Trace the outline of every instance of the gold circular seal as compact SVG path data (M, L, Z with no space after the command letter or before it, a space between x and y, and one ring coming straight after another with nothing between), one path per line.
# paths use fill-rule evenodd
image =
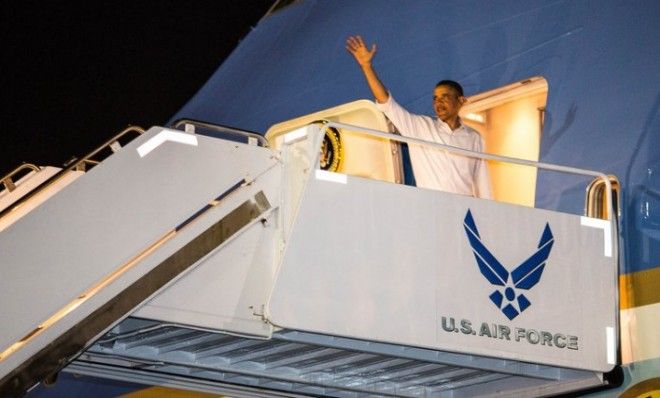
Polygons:
M326 128L321 148L320 159L320 168L327 171L336 172L340 169L343 152L340 134L334 127Z

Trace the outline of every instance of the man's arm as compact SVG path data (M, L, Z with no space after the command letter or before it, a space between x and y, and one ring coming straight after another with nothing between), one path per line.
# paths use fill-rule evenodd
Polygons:
M371 50L367 49L360 35L356 36L351 36L347 39L346 48L353 56L361 68L369 86L377 102L382 103L387 102L389 95L387 90L378 77L372 66L371 62L376 52L376 44L372 45Z
M372 45L371 50L368 50L360 36L352 36L347 39L346 49L352 54L362 70L369 86L376 100L378 109L380 109L395 126L402 135L429 140L433 140L433 136L424 133L425 130L421 127L425 122L422 116L412 114L398 104L390 95L388 91L378 77L372 66L371 62L376 52L376 44Z

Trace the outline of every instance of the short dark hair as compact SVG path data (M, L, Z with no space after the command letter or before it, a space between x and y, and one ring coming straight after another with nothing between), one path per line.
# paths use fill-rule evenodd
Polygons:
M455 90L456 90L459 95L460 96L464 96L463 88L462 87L458 82L451 80L441 80L441 81L437 83L435 87L443 86L447 86L451 87Z

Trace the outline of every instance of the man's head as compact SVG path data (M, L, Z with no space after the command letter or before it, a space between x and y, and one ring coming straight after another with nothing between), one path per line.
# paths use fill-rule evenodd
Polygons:
M439 118L453 127L454 129L458 119L458 114L466 99L463 94L463 87L458 83L451 80L443 80L435 85L433 100L434 110Z

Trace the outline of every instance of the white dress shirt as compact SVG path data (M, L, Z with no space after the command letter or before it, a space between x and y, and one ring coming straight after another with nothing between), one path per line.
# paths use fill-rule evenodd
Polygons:
M443 150L413 144L409 144L412 166L418 187L434 189L488 199L492 197L489 177L486 164L483 160L450 153ZM402 135L457 147L474 151L483 152L483 140L477 131L461 123L460 127L453 131L448 125L440 119L422 115L412 114L399 105L391 95L385 103L376 103L378 108L385 114L396 127Z

